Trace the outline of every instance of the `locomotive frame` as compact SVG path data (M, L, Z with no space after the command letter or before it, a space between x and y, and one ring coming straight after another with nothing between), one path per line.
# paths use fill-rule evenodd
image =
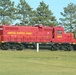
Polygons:
M36 48L36 44L39 43L41 48L42 45L42 47L45 46L43 47L47 46L47 48L49 48L51 50L68 50L68 51L72 50L76 50L76 37L75 39L76 33L67 33L65 32L63 27L62 26L58 26L52 27L40 25L32 26L6 26L2 25L4 26L0 26L0 49L5 50L12 49L21 50L25 49L29 47Z

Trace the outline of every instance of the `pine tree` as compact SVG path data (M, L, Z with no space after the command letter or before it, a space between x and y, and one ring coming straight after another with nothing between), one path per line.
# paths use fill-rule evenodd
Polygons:
M49 6L47 5L42 1L41 3L40 1L40 4L34 13L35 13L34 17L33 18L33 22L36 24L40 24L53 26L56 25L56 19L54 15L53 17L53 14L51 10L49 10Z
M20 20L21 25L29 25L30 23L31 15L32 9L25 0L20 0L20 2L17 7L17 19Z
M64 26L66 31L70 32L68 31L73 32L76 28L76 5L72 3L70 3L66 6L68 7L64 7L64 12L61 12L61 14L63 17L64 18L60 18L60 22L61 20L60 24Z
M14 14L16 9L14 6L14 2L12 2L9 0L0 0L0 23L5 25L6 24L12 24L12 23L15 18Z

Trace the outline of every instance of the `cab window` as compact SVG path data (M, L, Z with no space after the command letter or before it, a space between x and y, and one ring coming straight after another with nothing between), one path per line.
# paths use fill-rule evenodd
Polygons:
M57 32L58 34L62 34L62 30L58 30Z

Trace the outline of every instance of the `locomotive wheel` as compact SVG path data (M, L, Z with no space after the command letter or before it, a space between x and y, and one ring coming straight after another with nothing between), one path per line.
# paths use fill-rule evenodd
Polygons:
M8 50L8 45L6 43L2 43L1 45L1 49L4 50Z
M75 49L73 50L76 51L76 44L75 44L71 46Z
M50 50L54 51L61 50L61 45L59 44L54 44L52 45Z
M69 50L69 51L74 50L73 46L71 45L68 46Z
M21 44L16 44L16 50L23 50L24 48L25 47Z
M69 44L62 44L62 50L66 51L70 51L73 50L73 47Z
M68 48L66 44L64 44L63 47L62 47L64 51L68 51Z
M57 50L61 50L61 45L60 44L56 44L56 48Z

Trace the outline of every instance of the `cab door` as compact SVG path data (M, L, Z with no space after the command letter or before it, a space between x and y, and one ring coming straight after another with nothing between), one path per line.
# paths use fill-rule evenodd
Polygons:
M63 35L63 31L60 29L59 28L56 32L56 38L58 39L62 39Z
M54 41L58 43L64 42L63 41L64 28L59 26L60 27L54 27Z

